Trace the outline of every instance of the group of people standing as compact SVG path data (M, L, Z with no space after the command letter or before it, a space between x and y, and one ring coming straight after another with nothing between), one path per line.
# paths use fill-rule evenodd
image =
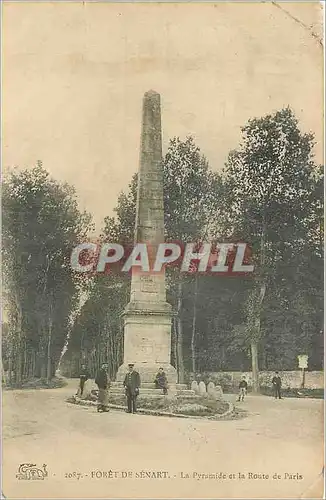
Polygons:
M134 363L128 363L128 371L124 379L123 385L125 389L125 393L127 400L127 413L137 413L137 405L136 403L141 383L140 376L138 372L134 368ZM97 412L109 412L108 397L108 390L110 386L110 380L108 374L108 363L103 363L95 378L95 383L98 387L98 399ZM167 382L167 378L162 367L160 368L155 378L154 382L157 389L162 389L164 395L166 395L168 386ZM90 377L90 375L85 364L81 366L78 394L83 395L85 383Z
M138 372L134 370L134 363L128 363L128 370L123 383L127 400L127 413L137 413L137 408L136 402L141 383L140 376ZM110 386L110 381L108 375L108 364L103 363L95 378L95 382L98 387L98 399L97 412L109 412L108 401L108 390ZM162 389L164 395L167 395L168 383L166 375L162 367L160 367L154 381L156 389ZM282 382L278 372L276 371L272 379L272 385L275 399L282 399L281 394L281 390ZM81 367L79 388L78 392L82 396L83 394L85 383L90 377L90 375L84 363ZM239 384L239 391L238 402L243 401L247 393L248 384L244 375Z
M134 363L128 363L128 372L125 377L123 384L127 400L127 413L136 413L137 411L136 401L141 383L140 376L138 372L134 370ZM95 382L98 387L98 401L97 412L109 412L108 401L108 390L110 386L110 381L108 375L108 364L103 363L95 378Z
M278 372L276 371L272 379L272 383L273 391L275 399L282 399L281 394L281 390L282 382ZM244 401L244 398L247 392L248 386L248 384L245 376L243 376L239 384L239 394L237 402L238 401Z

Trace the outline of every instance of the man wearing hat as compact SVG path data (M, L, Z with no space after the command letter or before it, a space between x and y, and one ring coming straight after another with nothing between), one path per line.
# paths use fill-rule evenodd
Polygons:
M279 375L278 371L276 371L274 376L272 380L272 383L274 391L274 395L275 399L282 399L281 394L281 384L282 386L281 378Z
M108 363L103 363L100 370L98 372L95 379L95 383L97 384L99 392L98 393L98 401L97 412L109 412L108 403L108 390L110 383L108 376Z
M128 366L129 370L125 377L123 384L125 388L127 399L128 413L136 413L136 399L139 394L139 389L141 381L140 382L140 377L139 373L134 370L134 364L129 362Z

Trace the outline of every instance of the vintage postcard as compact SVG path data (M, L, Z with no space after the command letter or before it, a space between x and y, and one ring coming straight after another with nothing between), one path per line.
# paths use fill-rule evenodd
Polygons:
M2 352L2 433L1 488L3 498L48 499L271 499L324 498L324 363L323 260L324 251L323 70L323 2L188 2L3 1L2 6Z

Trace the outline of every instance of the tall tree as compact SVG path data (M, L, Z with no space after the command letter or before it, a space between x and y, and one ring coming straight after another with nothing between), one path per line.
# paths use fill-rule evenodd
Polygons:
M163 163L164 173L165 240L187 243L214 239L218 241L246 241L251 244L256 272L253 277L226 277L195 274L183 274L173 267L167 268L167 299L173 306L174 313L172 329L172 359L179 372L179 382L183 381L188 372L226 370L248 370L254 364L255 389L258 389L258 367L265 369L293 369L296 365L296 356L305 352L309 354L312 367L321 368L322 322L322 246L323 216L322 203L323 181L321 171L314 163L312 154L313 138L308 134L302 134L291 110L286 109L272 115L251 121L243 129L243 139L237 151L231 153L222 177L211 172L206 160L191 137L182 142L178 137L171 141ZM123 344L122 323L118 319L129 299L130 276L107 276L93 278L90 295L75 324L67 354L81 358L81 345L94 364L99 363L104 352L108 351L112 376L120 364ZM133 242L136 207L137 179L135 174L126 193L121 193L118 200L115 217L107 218L101 240L128 244Z
M68 320L77 300L76 277L70 267L70 254L74 246L84 238L89 228L90 216L79 212L73 188L65 184L61 184L53 180L40 162L32 169L11 172L3 183L3 243L4 281L9 301L9 327L12 333L11 365L15 373L16 383L21 384L23 379L32 376L41 376L50 380L59 361L66 337Z
M289 264L294 257L307 249L307 239L309 235L309 222L314 216L311 201L312 194L316 188L316 178L318 171L313 159L313 135L301 132L296 118L291 109L287 108L273 114L257 119L250 120L246 126L242 128L243 137L239 148L230 154L224 172L224 185L226 214L224 218L233 234L251 243L256 267L255 279L246 304L246 331L250 341L254 386L254 390L258 391L258 349L262 334L261 320L268 286L275 280L282 281L281 275L276 276L277 271L285 260Z
M122 313L129 299L130 283L130 276L126 274L116 274L114 272L109 274L85 275L85 281L89 283L89 287L86 301L72 327L67 350L63 358L62 367L64 374L76 376L82 363L87 363L93 375L104 360L108 363L110 376L114 377L119 366L122 362L123 344L123 332ZM97 241L98 245L107 242L112 243L116 242L127 247L133 243L134 235L136 201L137 195L137 173L129 184L127 193L120 192L115 210L115 217L105 217L103 231Z
M183 245L190 243L203 242L208 236L210 226L215 219L217 208L217 193L219 182L219 176L210 170L207 160L202 154L191 136L184 141L177 138L171 140L168 150L164 158L163 166L164 176L164 207L166 240L177 241ZM193 293L192 321L191 330L191 350L192 370L196 372L196 319L198 304L198 275L190 276L183 275L174 267L168 271L168 282L171 290L170 294L175 312L174 329L175 361L177 366L179 382L184 382L185 370L183 355L184 349L183 317L183 299L185 282L192 281Z

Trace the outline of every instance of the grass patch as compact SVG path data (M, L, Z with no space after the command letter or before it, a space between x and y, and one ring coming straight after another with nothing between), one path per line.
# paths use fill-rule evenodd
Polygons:
M281 396L285 397L294 398L307 398L324 399L324 389L299 389L281 388ZM273 388L268 387L261 387L260 390L261 394L269 396L274 396Z
M229 407L226 402L212 399L208 397L195 396L191 398L184 398L180 396L173 398L168 397L156 398L145 397L141 395L137 399L137 407L140 409L171 413L183 415L198 416L209 416L220 415L226 412ZM112 404L122 406L126 406L126 397L122 394L120 395L109 395L109 404ZM96 391L91 391L93 392L84 398L86 400L93 401L97 401ZM74 402L73 397L70 402Z
M248 415L248 411L243 409L237 408L239 407L234 407L234 409L231 415L228 415L226 419L229 420L239 420L247 417Z
M46 379L40 378L35 378L23 381L21 385L13 384L10 385L6 384L2 385L4 390L25 389L49 389L60 388L67 385L66 379L58 377L53 377L48 383Z
M303 389L281 388L281 394L283 397L302 398L309 398L324 399L324 389ZM274 392L272 387L268 387L260 386L260 394L273 397L274 396ZM224 392L228 394L238 394L240 390L236 387L231 386L224 388ZM248 394L252 393L252 387L248 387Z

